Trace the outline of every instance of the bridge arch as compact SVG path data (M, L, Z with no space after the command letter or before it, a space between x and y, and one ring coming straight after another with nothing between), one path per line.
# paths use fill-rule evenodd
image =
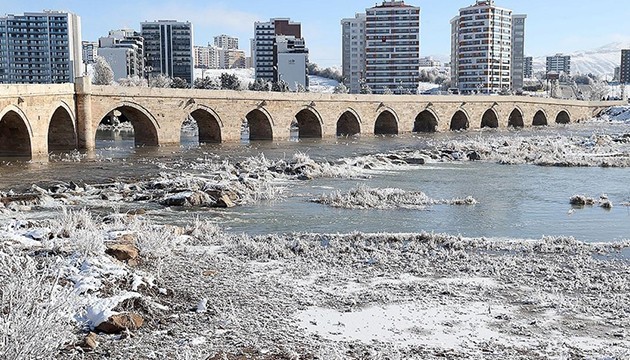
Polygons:
M32 129L24 112L16 106L11 105L3 109L0 115L0 156L13 157L32 157L32 146L31 142L32 136Z
M131 102L122 102L117 104L106 112L102 113L97 119L99 124L105 119L107 115L115 111L119 111L132 125L134 130L135 146L159 146L158 134L159 124L154 116L145 108L138 104ZM94 131L96 134L96 126Z
M489 108L482 116L481 124L480 128L497 128L499 127L499 123L498 116L496 112L493 108Z
M309 106L306 106L300 111L296 114L295 118L297 123L299 138L322 138L322 126L323 122L321 117L317 110Z
M546 126L548 125L547 116L544 110L538 110L535 114L532 123L533 126Z
M217 113L212 109L203 105L197 105L188 115L196 122L198 130L198 139L199 143L222 143L222 134L223 124L221 119ZM183 125L183 121L180 127Z
M513 111L510 114L508 120L508 127L520 128L524 128L524 123L522 111L517 107L515 107Z
M374 135L396 135L399 133L398 118L397 113L392 109L387 107L381 111L377 117L375 124L374 131Z
M469 118L465 111L466 110L460 109L455 112L451 119L450 130L455 131L461 130L465 130L469 128Z
M571 117L568 111L563 109L558 112L555 122L558 124L569 124L571 121Z
M437 132L438 126L438 118L434 111L430 109L425 109L417 115L415 119L414 124L413 133L432 133Z
M271 116L267 110L261 107L255 109L250 111L246 116L248 126L249 134L249 141L264 140L273 140L273 120Z
M361 121L360 117L356 111L352 108L348 108L339 116L337 121L336 132L337 136L351 136L356 135L361 133Z
M59 151L77 149L77 135L75 115L68 105L63 100L60 104L49 117L50 120L48 126L48 151Z

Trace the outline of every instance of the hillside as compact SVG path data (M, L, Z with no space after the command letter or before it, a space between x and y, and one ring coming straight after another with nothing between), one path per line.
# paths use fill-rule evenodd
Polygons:
M603 46L593 50L578 51L566 54L571 56L572 74L580 73L585 75L590 73L611 79L614 73L614 68L620 65L621 57L621 49L630 49L630 43L626 42L615 42ZM534 72L544 71L546 66L546 56L534 57Z

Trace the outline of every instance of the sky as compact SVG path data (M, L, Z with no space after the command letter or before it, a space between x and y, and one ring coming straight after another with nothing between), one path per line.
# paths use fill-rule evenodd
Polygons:
M303 35L310 50L310 61L323 66L337 66L341 64L341 20L374 5L376 1L352 0L321 0L317 1L283 0L111 0L104 1L84 0L28 0L24 1L0 0L0 13L17 14L47 9L72 11L81 17L83 40L95 41L113 29L128 28L140 30L140 22L163 19L193 22L195 45L207 45L216 35L227 34L239 38L241 48L249 52L249 40L253 35L253 21L266 21L275 17L289 18L302 24ZM594 49L615 42L622 42L630 46L630 0L599 0L595 1L575 0L496 0L496 5L527 15L526 32L526 54L530 56L540 56ZM450 20L458 13L458 9L473 4L475 0L406 0L407 4L421 7L421 56L448 57L450 52Z

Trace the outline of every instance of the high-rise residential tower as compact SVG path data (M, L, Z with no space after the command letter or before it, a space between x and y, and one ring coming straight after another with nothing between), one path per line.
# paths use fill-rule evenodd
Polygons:
M476 0L475 4L459 10L459 15L451 20L452 38L451 52L452 84L463 93L496 93L509 90L513 85L512 81L513 51L513 18L511 10L496 6L494 0ZM524 37L524 20L521 29ZM516 43L520 52L521 43ZM518 18L525 20L523 16L519 15ZM523 69L521 64L519 71Z
M390 1L385 0L379 5L366 9L365 32L365 55L366 59L365 80L374 93L382 93L390 91L394 93L416 93L419 77L420 41L420 8L408 5L403 1L394 0Z
M551 72L564 73L567 75L571 75L571 56L567 55L557 54L553 56L548 56L546 59L546 69L547 73Z
M366 65L365 60L365 34L366 14L357 13L354 18L341 19L342 31L342 75L344 79L344 83L348 88L350 93L356 94L360 92L360 84L365 75L365 71Z
M512 17L512 84L511 89L517 92L522 92L523 88L525 73L525 21L528 15L520 14L514 14Z
M141 23L141 34L144 39L145 52L147 68L146 70L152 75L157 75L162 74L173 78L178 77L186 80L190 86L193 82L193 70L194 64L193 41L193 25L189 22L180 22L172 20L160 20L158 21Z
M285 81L293 91L299 85L308 88L308 81L306 64L308 63L308 50L305 45L305 41L302 37L301 24L287 19L272 19L268 22L256 22L253 46L256 79L261 79L272 82Z
M72 13L57 11L46 11L38 13L25 13L21 15L8 15L0 18L0 83L67 83L74 82L74 78L82 74L82 47L80 17Z
M630 84L630 49L624 49L621 53L621 58L620 73L619 78L620 76L620 83L626 84Z

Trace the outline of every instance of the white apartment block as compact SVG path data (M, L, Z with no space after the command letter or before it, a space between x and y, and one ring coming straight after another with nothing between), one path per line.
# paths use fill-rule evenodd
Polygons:
M144 39L139 33L131 29L123 29L119 30L113 30L109 32L109 36L100 38L99 40L97 54L105 59L113 70L115 80L136 76L141 78L145 77Z
M287 83L291 91L297 91L299 86L307 90L308 86L308 77L306 72L308 60L308 50L306 49L304 39L288 36L280 35L276 37L275 51L276 53L277 78Z
M341 19L342 31L342 73L345 85L348 87L350 93L356 94L360 92L360 82L365 76L365 33L366 15L359 13L353 18Z
M556 72L559 74L564 72L565 74L570 76L571 72L571 56L567 55L557 54L556 55L547 57L546 60L546 73L552 72Z
M38 13L25 13L21 15L7 15L0 18L0 83L72 83L76 77L82 74L83 63L82 59L83 51L82 47L80 17L72 13L57 11L46 11Z
M366 10L366 46L365 50L366 58L365 80L374 93L383 93L388 89L395 93L416 93L419 79L420 35L420 8L408 5L403 1L387 1Z
M436 60L431 57L424 57L419 59L419 67L428 67L432 68L441 67L442 65L440 61Z
M214 39L214 46L227 50L234 50L239 49L239 42L238 38L229 36L228 35L222 34L223 35L215 36Z
M458 88L463 93L497 93L504 90L509 90L512 85L512 11L507 9L495 6L494 0L477 0L475 4L459 10L459 15L451 20L452 36L451 59L453 86Z

